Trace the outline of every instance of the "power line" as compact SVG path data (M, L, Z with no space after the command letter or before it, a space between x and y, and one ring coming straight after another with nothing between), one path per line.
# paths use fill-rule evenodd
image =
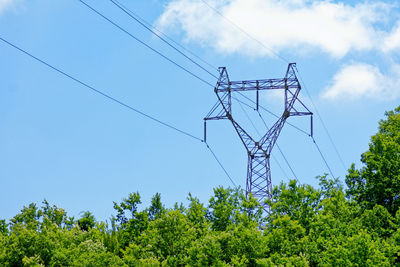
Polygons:
M199 77L199 76L190 71L174 61L160 52L144 42L126 30L110 19L89 5L85 2L81 0L79 0L80 2L86 6L91 10L116 27L137 41L148 48L162 57L180 68L194 77L198 79L204 83L212 87L214 87L212 84ZM226 175L233 184L236 188L237 187L228 172L209 145L202 139L198 138L194 136L190 136L204 143L207 147ZM199 65L192 60L193 59L189 59L197 65ZM176 129L177 130L181 131L182 130ZM216 76L213 77L217 78Z
M88 4L82 0L79 0L79 1L102 18L110 23L135 40L154 52L168 61L181 69L197 79L208 85L212 87L214 87L214 85L213 85L184 67L168 57L149 45L135 36L125 29L120 26L116 23L98 11Z
M283 168L282 166L276 158L277 157L272 156L272 158L278 166L282 172L284 176L285 179L289 180L288 176L289 177L286 172Z
M301 81L304 86L306 92L311 102L322 125L336 153L341 163L344 170L346 171L346 168L343 160L338 150L336 145L331 136L325 124L323 119L318 110L310 94L304 81L303 80L301 75L297 68L296 64L295 67L295 68Z
M263 47L270 51L273 54L279 58L286 63L289 64L290 62L278 53L276 52L271 48L266 45L265 44L254 37L247 32L231 20L222 14L221 12L204 0L201 0L203 3L227 21L241 32L246 35L246 36L259 44Z
M313 136L312 138L313 142L314 143L322 158L332 177L332 178L336 178L335 177L332 172L331 169L328 164L323 154L315 140Z
M132 14L120 4L113 0L110 0L113 4L138 23L143 27L152 33L165 43L187 59L191 62L216 79L218 79L218 77L217 76L213 74L198 63L188 56L186 55L180 50L172 44L165 39L160 35L154 31L144 23L143 23Z
M54 66L35 56L23 49L0 37L0 40L12 47L18 50L28 56L43 64L61 74L71 79L89 89L96 93L105 97L110 100L123 106L135 112L156 122L178 132L194 139L202 142L203 140L185 131L181 130L176 127L162 121L125 103L95 88L65 72Z
M218 158L214 152L208 144L208 143L204 141L204 142L206 146L209 150L222 169L226 175L235 187L237 187L236 183L233 180L229 174L226 169Z
M134 12L125 5L120 2L115 0L115 2L119 4L122 7L129 12L143 23L149 27L156 31L161 35L190 54L199 60L213 69L218 70L218 67L215 66L201 57L170 37L147 21L142 17L136 13Z
M172 125L162 121L123 102L95 88L65 72L58 68L35 56L23 49L6 40L0 36L0 40L17 50L46 66L64 76L78 83L83 86L104 97L124 107L141 115L162 125L182 134L193 139L194 140L199 141L205 144L212 154L229 179L233 183L235 187L237 187L221 162L208 144L202 139L195 136Z

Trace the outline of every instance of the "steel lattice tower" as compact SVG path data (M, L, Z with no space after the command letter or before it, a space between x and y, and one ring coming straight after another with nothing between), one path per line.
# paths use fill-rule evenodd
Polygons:
M258 199L265 210L269 209L264 200L272 198L272 185L271 180L270 157L272 150L283 127L287 119L291 116L300 116L311 115L311 131L310 135L312 135L312 113L298 98L301 87L295 72L295 63L289 63L285 78L275 79L252 80L242 81L230 81L226 68L224 67L219 68L220 76L214 90L217 96L218 101L204 119L204 140L206 140L206 121L211 120L215 120L228 119L231 123L239 136L247 151L248 157L248 161L246 187L246 195L251 194ZM257 141L246 132L232 116L232 94L240 92L256 91L255 109L258 111L259 105L259 92L263 90L280 90L284 90L284 110L282 115L264 135Z

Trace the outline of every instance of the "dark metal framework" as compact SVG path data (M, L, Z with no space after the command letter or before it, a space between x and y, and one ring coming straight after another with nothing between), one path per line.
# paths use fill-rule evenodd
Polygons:
M272 198L272 192L270 162L270 155L280 133L287 119L291 116L300 116L311 115L311 130L310 134L312 137L312 113L298 98L301 86L298 80L294 68L296 63L289 63L285 78L277 79L251 80L243 81L230 81L226 68L222 67L219 68L220 76L214 90L217 96L218 101L204 119L204 139L206 142L206 121L211 120L215 120L228 119L231 123L239 136L247 151L248 157L248 161L246 187L246 195L251 194L258 199L265 210L269 210L265 200ZM236 92L241 92L256 91L255 109L258 111L259 107L259 92L263 90L280 90L284 90L284 111L282 115L258 142L246 132L232 116L232 95ZM299 108L295 108L296 103Z

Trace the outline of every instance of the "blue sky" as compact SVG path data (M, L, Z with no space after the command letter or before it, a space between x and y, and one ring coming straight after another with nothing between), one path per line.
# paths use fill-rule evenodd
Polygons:
M301 98L313 112L319 112L344 162L343 166L318 117L314 116L314 135L335 176L343 180L347 169L353 161L359 167L360 154L367 150L370 136L374 134L385 111L397 107L400 94L400 11L395 1L315 1L293 0L282 1L264 0L175 0L169 1L153 0L120 1L131 10L214 66L226 66L231 80L246 80L284 77L288 62L296 62L304 83ZM140 191L145 207L156 192L160 192L164 203L170 207L176 201L184 201L189 192L206 202L216 186L233 186L204 144L154 122L100 96L0 41L0 71L1 75L0 98L0 218L9 219L25 205L45 199L67 210L71 216L79 217L81 211L91 210L100 221L113 215L112 202L119 201L131 192ZM0 36L90 85L148 114L201 138L203 134L203 119L217 99L212 88L196 79L142 45L91 11L79 1L50 1L0 0ZM315 177L328 171L310 138L287 124L277 141L301 183L317 184ZM209 122L207 140L237 185L245 187L247 160L246 152L228 121ZM216 80L170 48L108 1L86 0L89 4L139 38L211 84L215 84ZM272 182L276 185L293 177L278 150L273 149ZM278 94L270 93L262 97L262 105L280 115L282 100ZM305 118L288 118L290 122L307 131L310 123ZM239 108L236 113L250 132L256 133ZM253 117L257 130L266 131L262 124ZM217 14L205 2L219 11L224 17ZM206 67L217 76L216 68ZM309 91L315 107L304 90ZM272 123L274 119L266 116L267 122ZM255 116L250 109L249 116Z

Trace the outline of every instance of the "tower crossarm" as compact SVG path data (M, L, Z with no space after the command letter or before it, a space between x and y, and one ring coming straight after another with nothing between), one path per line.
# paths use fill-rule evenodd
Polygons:
M255 146L255 142L251 136L238 124L232 116L232 108L230 84L229 77L225 67L219 68L220 76L214 91L217 95L218 101L204 119L205 121L212 120L229 119L235 129L246 149L249 153ZM206 140L206 130L204 132L204 140ZM204 124L205 130L206 128L206 123Z
M228 114L231 114L231 99L230 82L228 74L225 67L219 67L220 76L214 89L215 94L216 93L218 100L217 102L210 111L204 119L205 120L213 120L228 119Z
M261 91L264 90L268 90L285 89L287 85L288 87L293 89L297 88L297 79L293 78L286 79L282 78L280 79L266 79L258 80L236 81L232 81L228 84L222 84L218 89L219 92L224 92L228 90L232 92L245 91L252 91L257 90Z
M294 69L295 63L290 63L289 65L284 79L286 80L285 93L285 109L284 116L287 111L287 116L295 116L314 115L303 103L298 97L301 89L301 86L298 80ZM298 111L295 106L295 102L296 103L306 111Z

